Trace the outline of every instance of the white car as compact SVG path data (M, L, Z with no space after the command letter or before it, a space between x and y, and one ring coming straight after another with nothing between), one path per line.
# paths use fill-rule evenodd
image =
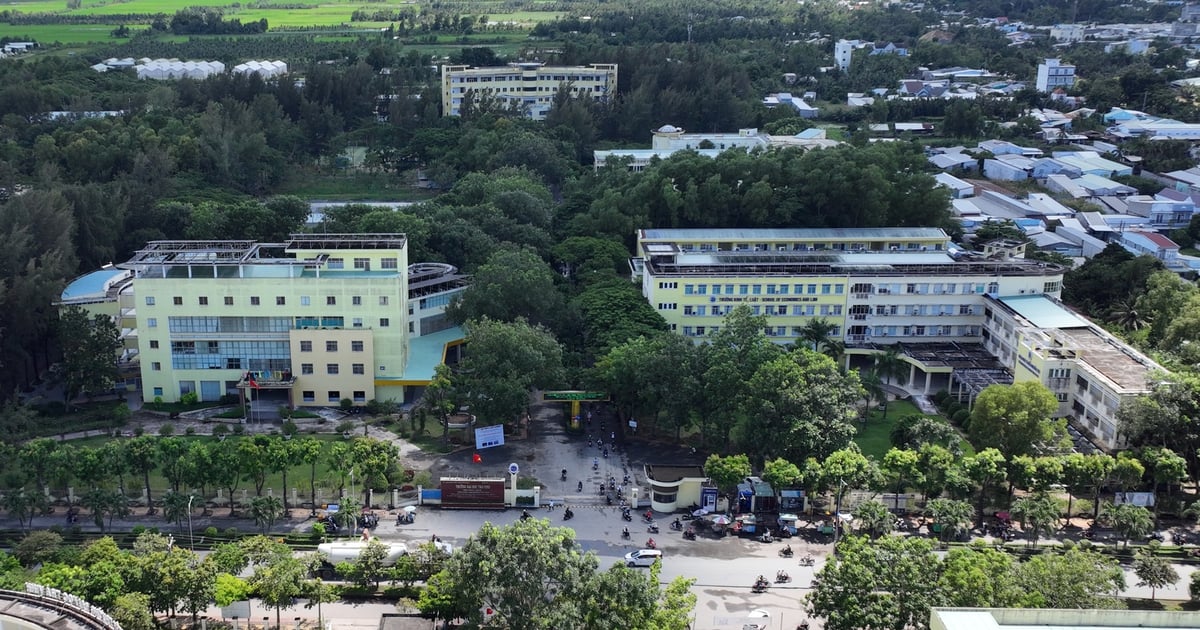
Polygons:
M625 555L624 559L627 565L631 567L649 567L653 565L656 560L660 559L664 556L661 551L656 549L642 549L637 551L631 552Z

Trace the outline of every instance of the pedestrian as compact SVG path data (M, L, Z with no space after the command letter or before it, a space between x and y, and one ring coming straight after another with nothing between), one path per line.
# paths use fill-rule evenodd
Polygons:
M611 441L615 442L615 432L612 432L611 435Z

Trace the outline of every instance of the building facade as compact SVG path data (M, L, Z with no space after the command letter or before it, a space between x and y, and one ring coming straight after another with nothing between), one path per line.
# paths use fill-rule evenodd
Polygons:
M1126 444L1120 433L1116 417L1122 400L1150 393L1155 372L1164 372L1162 367L1094 324L1070 311L1046 295L1021 295L1004 297L989 295L984 297L984 345L1013 375L1014 382L1039 381L1054 393L1059 403L1058 417L1065 417L1094 444L1106 450L1118 449Z
M372 400L412 400L418 388L430 382L434 367L445 360L447 351L462 343L463 331L444 318L445 305L467 286L467 279L447 264L407 265L407 243L403 234L297 234L284 244L251 241L153 241L115 270L102 270L75 280L64 293L60 305L79 304L94 312L117 317L128 347L123 351L140 377L144 401L177 401L189 393L206 402L233 394L290 406L335 406L347 399L359 405Z
M441 85L444 116L461 116L464 103L469 99L484 100L492 99L503 105L522 109L526 117L541 121L548 113L559 90L569 85L574 97L589 99L596 102L606 102L617 94L617 64L592 64L588 66L546 66L540 63L518 62L506 66L473 68L465 65L445 65L441 67Z
M1057 297L1061 290L1063 270L1057 266L1029 261L991 261L981 258L953 258L948 252L950 238L938 228L861 229L723 230L656 229L639 231L637 255L631 262L645 297L675 331L697 341L719 330L723 317L740 304L749 304L754 314L768 316L767 336L778 343L795 343L804 325L819 317L837 326L834 336L850 345L904 342L980 342L983 334L983 295L1048 294Z
M1074 85L1076 69L1074 65L1062 63L1058 58L1046 58L1043 63L1038 65L1036 85L1037 90L1044 93L1048 93L1060 88L1069 88Z

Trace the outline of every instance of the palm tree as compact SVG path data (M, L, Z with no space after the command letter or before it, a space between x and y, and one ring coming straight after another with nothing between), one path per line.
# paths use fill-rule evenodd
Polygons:
M175 491L167 491L163 497L163 516L167 522L176 524L178 532L182 530L182 522L188 518L190 512L192 497L188 494Z
M1043 491L1020 499L1014 503L1011 512L1021 523L1027 534L1029 546L1036 546L1038 540L1043 533L1047 533L1053 525L1057 523L1060 515L1060 511L1057 502L1047 493Z
M800 330L799 338L811 344L811 349L815 352L819 352L822 345L828 342L831 335L837 329L837 325L824 318L816 318L807 322Z
M886 419L887 392L884 388L882 380L879 374L875 369L864 371L860 371L860 382L867 396L867 412L862 417L864 424L869 417L869 413L874 401L880 401L884 406L884 419Z
M264 535L267 534L271 527L277 522L284 512L283 504L278 497L271 496L260 496L252 499L250 503L250 510L252 516Z
M1109 321L1120 326L1123 330L1130 331L1136 331L1145 327L1148 323L1143 314L1138 310L1135 299L1131 297L1127 297L1114 304L1110 309L1108 315Z
M865 501L857 506L853 511L853 516L860 531L866 531L871 538L876 538L882 535L886 535L892 531L895 519L884 504L878 501Z
M902 386L906 384L909 368L898 346L892 345L884 353L875 355L875 369L883 379L885 383L894 383Z

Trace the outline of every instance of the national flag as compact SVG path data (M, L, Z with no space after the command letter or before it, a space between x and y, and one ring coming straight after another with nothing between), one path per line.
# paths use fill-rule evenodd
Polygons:
M473 463L479 464L482 463L482 458L480 454L476 453L474 453L472 459Z
M254 390L260 389L260 387L257 383L252 373L247 374L248 383Z

